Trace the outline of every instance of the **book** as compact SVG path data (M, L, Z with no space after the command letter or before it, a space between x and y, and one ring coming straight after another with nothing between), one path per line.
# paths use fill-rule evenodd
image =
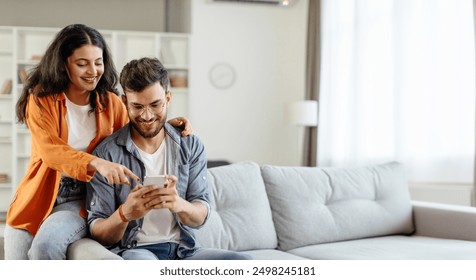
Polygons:
M28 77L28 73L26 69L24 68L20 68L19 71L19 76L21 83L25 83Z
M8 79L4 81L1 88L0 89L0 94L4 95L9 94L10 94L12 89L12 85L13 81L10 79Z
M8 181L8 174L4 173L0 173L0 183L3 183Z
M39 54L34 54L36 55L32 55L30 59L31 61L38 62L42 59L43 55Z

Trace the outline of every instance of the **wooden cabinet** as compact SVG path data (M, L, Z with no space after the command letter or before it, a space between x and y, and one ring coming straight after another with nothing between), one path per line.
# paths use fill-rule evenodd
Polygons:
M15 106L22 89L25 76L38 62L49 44L60 29L54 28L0 26L0 154L2 158L0 162L0 212L6 212L13 193L26 170L29 161L30 151L30 135L28 129L23 125L19 125L16 120ZM125 64L132 59L143 57L158 57L169 71L173 96L173 101L168 113L168 117L187 116L188 112L189 34L110 30L100 30L109 45L117 69L119 73ZM118 88L122 91L118 83Z

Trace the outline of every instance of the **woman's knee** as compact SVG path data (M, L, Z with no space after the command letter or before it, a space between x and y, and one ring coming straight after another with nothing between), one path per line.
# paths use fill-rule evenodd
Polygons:
M35 238L33 241L30 249L28 253L29 259L34 260L61 260L66 259L66 253L67 247L60 243L53 240L46 240L42 238Z
M28 260L28 251L30 248L33 240L33 236L28 231L21 229L17 229L7 225L4 232L4 256L6 260Z
M67 249L70 244L82 238L87 236L87 229L86 220L78 215L79 213L67 210L54 212L42 223L31 245L29 256L32 259L65 259L67 254Z

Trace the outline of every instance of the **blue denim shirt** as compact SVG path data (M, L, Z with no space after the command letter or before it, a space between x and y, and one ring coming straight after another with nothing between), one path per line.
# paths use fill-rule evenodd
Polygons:
M207 220L210 213L209 192L207 177L207 163L203 143L194 135L181 138L180 132L167 122L164 127L165 131L165 138L168 158L167 163L167 169L170 175L175 175L178 179L176 186L179 196L190 202L196 200L203 202L208 208ZM88 227L98 218L107 218L113 214L120 205L124 203L129 193L139 183L132 180L131 186L120 184L110 185L102 175L97 172L87 185L86 208L88 212ZM143 180L145 175L145 167L137 150L131 139L130 132L131 126L128 124L101 142L92 153L101 158L124 165ZM198 247L194 234L194 228L181 224L176 214L173 215L180 228L180 242L177 254L181 258L188 257L194 254ZM121 242L109 249L116 251L137 247L136 237L143 223L143 219L130 221Z

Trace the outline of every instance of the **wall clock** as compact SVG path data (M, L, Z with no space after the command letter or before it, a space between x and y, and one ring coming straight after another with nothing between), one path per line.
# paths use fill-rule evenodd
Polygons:
M209 75L209 79L212 86L218 89L225 89L229 88L234 84L236 77L236 72L233 66L227 63L216 63L210 68Z

